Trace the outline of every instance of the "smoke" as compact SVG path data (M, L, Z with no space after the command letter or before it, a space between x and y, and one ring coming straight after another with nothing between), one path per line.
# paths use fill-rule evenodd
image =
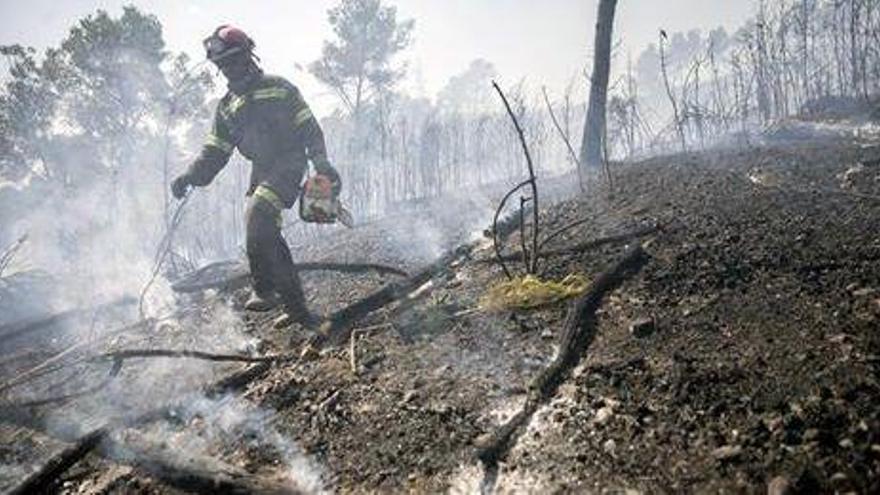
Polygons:
M196 398L178 411L174 423L161 423L147 432L153 444L160 444L182 459L200 460L206 464L219 457L230 457L239 463L246 463L249 456L256 456L261 463L281 466L276 471L280 480L308 493L325 493L324 474L320 467L311 459L292 441L283 435L273 426L274 411L261 409L235 396L226 396L218 399ZM120 440L124 447L125 441L124 434Z

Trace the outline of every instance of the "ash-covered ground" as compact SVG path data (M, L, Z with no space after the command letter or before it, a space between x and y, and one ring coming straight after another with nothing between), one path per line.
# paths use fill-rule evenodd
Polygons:
M530 380L553 358L567 305L560 304L533 311L490 313L478 308L487 287L502 278L488 241L478 242L425 287L357 322L353 349L348 341L296 366L279 364L243 389L220 397L204 398L199 387L244 366L175 360L129 361L109 386L60 406L30 408L31 416L45 418L43 433L9 416L0 430L1 483L7 489L90 426L132 417L167 400L174 411L136 427L117 426L111 440L66 472L54 487L61 493L178 493L177 489L145 468L139 455L145 445L178 461L286 483L306 491L361 492L547 493L558 492L761 492L786 489L801 492L880 492L880 164L880 148L864 139L828 135L819 141L772 143L748 149L668 156L615 167L613 195L600 185L575 198L543 203L542 222L544 234L584 218L589 221L553 240L549 249L626 232L648 224L664 227L645 241L648 264L605 299L600 310L596 338L554 396L539 409L502 463L492 485L475 455L474 440L504 422L525 400ZM482 200L447 199L449 205L464 201L468 215L425 207L422 220L408 214L314 240L293 241L298 259L381 262L414 271L451 247L473 241L491 219L493 194ZM167 325L96 341L84 357L102 350L138 347L188 348L264 355L298 351L309 335L299 328L273 329L273 314L244 314L240 308L246 292L181 297L182 314ZM321 274L304 275L310 305L326 314L383 286L393 276ZM544 275L557 279L573 272L595 277L622 256L625 245L613 244L540 261ZM78 377L48 375L23 398L93 383L107 372L78 362ZM4 361L4 378L38 359L24 354ZM505 244L515 250L520 240L515 233ZM5 400L22 401L13 388Z

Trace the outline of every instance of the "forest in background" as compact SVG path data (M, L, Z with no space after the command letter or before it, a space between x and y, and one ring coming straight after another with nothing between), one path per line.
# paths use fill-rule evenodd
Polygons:
M168 183L198 151L224 83L207 64L167 51L158 18L129 6L117 17L101 11L75 22L62 42L42 53L23 46L2 46L8 72L0 97L0 250L23 240L19 255L0 268L0 275L38 276L33 270L52 271L70 304L136 292L150 271L156 247L173 219L176 204L169 198ZM505 81L488 60L477 60L450 81L434 100L411 97L398 89L407 69L398 61L418 32L418 24L398 17L392 4L378 0L344 0L327 15L335 35L308 70L339 97L339 109L322 119L331 158L345 180L344 198L362 223L418 200L436 198L492 184L520 182L526 173L515 132L489 85L494 77L502 83L531 146L539 177L569 173L580 167L559 134L567 135L574 149L583 126L588 80L577 67L563 94L545 94L537 82ZM608 108L607 155L611 161L711 146L720 142L741 142L780 120L808 114L825 116L870 103L880 83L880 2L873 0L756 2L754 18L732 34L725 31L674 33L658 32L658 42L635 57L616 51ZM170 252L169 277L207 261L241 256L247 165L237 156L211 187L200 192L188 206ZM322 231L290 219L289 236L316 236Z

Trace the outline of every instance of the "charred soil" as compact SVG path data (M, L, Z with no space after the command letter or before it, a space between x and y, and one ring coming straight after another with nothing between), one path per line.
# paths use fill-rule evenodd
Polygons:
M880 492L880 193L880 149L836 139L817 145L793 145L670 156L616 167L614 195L597 185L594 192L547 206L542 217L544 233L585 218L586 222L553 240L545 249L556 249L657 224L663 228L645 240L648 264L606 297L599 311L595 338L557 392L537 410L489 483L475 452L474 440L508 419L525 402L530 382L553 358L568 305L562 303L537 310L502 313L480 310L479 302L487 287L503 277L488 242L474 244L425 286L360 321L352 339L295 365L277 364L233 398L261 411L273 434L290 440L317 466L323 487L340 492L474 492L489 486L500 492L546 492L632 490L648 492L758 492L786 485L799 492ZM172 493L176 490L137 466L93 455L66 473L56 488L65 493ZM212 456L262 479L276 477L289 452L252 435L253 429L235 427L222 438L207 438ZM325 313L381 287L389 276L321 274L305 276L311 305ZM593 278L622 256L624 244L610 243L589 250L541 259L538 265L545 277L558 279L575 272ZM374 226L333 240L354 259L394 264L412 271L425 262L388 249L382 229ZM246 314L246 325L264 355L299 350L309 335L298 328L272 329L273 314ZM4 428L3 460L34 458L47 444L40 437ZM165 418L153 438L198 431L213 415L205 411ZM246 293L208 295L239 307ZM506 243L512 251L520 244L516 233Z

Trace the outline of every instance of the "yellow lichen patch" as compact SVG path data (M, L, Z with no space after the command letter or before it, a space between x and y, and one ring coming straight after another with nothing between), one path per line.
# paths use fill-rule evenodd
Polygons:
M560 281L543 281L533 275L528 275L500 282L490 287L481 299L480 308L487 310L532 309L558 302L562 300L582 295L587 290L589 283L586 277L580 274L570 274Z

